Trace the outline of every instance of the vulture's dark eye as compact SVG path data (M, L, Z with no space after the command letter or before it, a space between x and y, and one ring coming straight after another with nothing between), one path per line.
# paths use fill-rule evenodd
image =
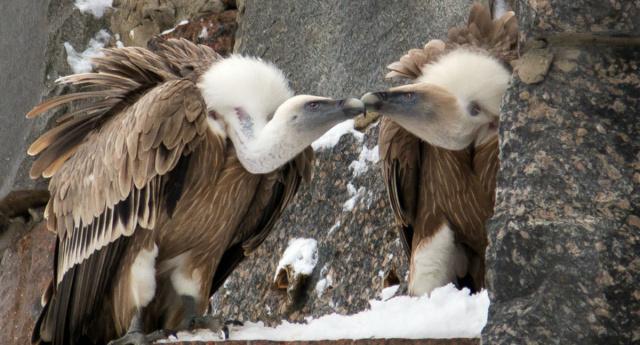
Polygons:
M414 101L416 94L413 92L407 92L402 94L402 97L404 101L409 102Z
M315 102L310 102L306 104L306 106L307 110L314 111L318 110L319 106L320 106L319 103L314 101Z
M477 102L473 101L469 104L469 112L471 116L477 116L481 111L482 110L480 106Z

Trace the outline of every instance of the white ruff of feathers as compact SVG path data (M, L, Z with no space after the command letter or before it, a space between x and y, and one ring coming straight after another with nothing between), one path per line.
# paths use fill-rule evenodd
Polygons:
M287 140L285 123L284 119L272 119L278 107L293 96L287 79L281 70L272 64L256 58L234 55L214 64L202 77L198 85L209 110L221 117L218 121L209 120L209 126L214 133L224 132L232 141L243 166L252 173L266 173L277 168L275 161L268 161L272 158L288 156L288 152L282 152L284 146L281 140Z

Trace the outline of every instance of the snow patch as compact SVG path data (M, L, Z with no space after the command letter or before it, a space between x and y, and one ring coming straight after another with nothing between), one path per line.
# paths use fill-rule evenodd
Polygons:
M379 150L377 145L371 149L368 149L364 144L360 153L357 161L352 161L350 165L349 164L349 169L353 170L353 177L359 176L367 171L369 167L369 163L376 164L379 160Z
M281 270L288 266L292 269L294 275L300 274L305 275L310 275L318 261L317 242L315 239L301 238L297 238L289 241L288 246L284 252L278 264L274 278L275 279L280 271Z
M112 7L113 0L76 0L74 4L80 11L80 12L84 13L88 12L92 14L97 18L101 18L104 14L105 10Z
M433 290L431 296L425 295L419 297L397 296L384 301L371 299L369 309L353 315L341 315L334 313L317 318L306 318L307 324L292 323L285 321L275 328L265 327L262 322L255 323L247 322L243 326L230 330L230 340L262 340L283 341L306 340L334 340L341 339L394 338L422 339L431 338L471 338L478 337L486 323L490 301L486 290L470 296L468 289L458 290L451 284ZM193 334L185 332L178 333L178 339L170 336L169 341L219 341L219 335L207 330Z
M69 42L65 42L64 45L67 55L67 61L69 65L74 73L84 73L91 72L92 70L91 58L99 56L103 56L101 50L108 42L111 36L106 30L100 30L89 42L88 46L83 52L77 52Z
M399 285L393 285L383 289L380 294L380 297L382 301L385 301L389 299L394 296L398 289L399 289Z
M315 287L315 291L318 297L322 297L327 287L332 285L332 280L331 276L324 277L326 278L321 279L317 282Z
M343 204L343 210L346 211L352 211L354 208L358 200L362 197L365 192L365 188L361 187L356 190L355 186L351 183L349 182L347 186L348 192L351 197Z
M312 143L312 148L316 151L332 148L337 145L341 137L346 134L351 133L358 141L362 142L364 135L362 132L355 130L354 126L355 122L352 118L336 125L328 131L322 136Z

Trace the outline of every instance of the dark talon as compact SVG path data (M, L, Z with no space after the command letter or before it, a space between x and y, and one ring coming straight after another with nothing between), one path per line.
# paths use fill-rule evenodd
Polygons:
M240 326L244 326L243 322L238 320L234 320L236 319L232 320L226 320L224 324L227 325Z

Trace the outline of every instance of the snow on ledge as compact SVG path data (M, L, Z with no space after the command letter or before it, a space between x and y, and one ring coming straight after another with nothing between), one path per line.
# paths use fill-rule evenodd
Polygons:
M92 14L97 18L101 18L103 16L106 9L112 7L113 0L76 0L74 4L82 13L88 12Z
M312 143L312 148L316 151L332 148L337 145L341 137L346 134L351 133L358 141L362 141L364 137L364 133L355 130L354 126L355 122L352 118L336 125L328 131L322 136Z
M488 317L489 298L486 290L470 296L467 289L459 290L450 284L432 291L431 296L425 295L420 297L398 296L385 301L371 300L369 309L353 315L329 314L316 319L307 317L307 324L300 324L284 321L275 328L265 327L262 322L254 323L248 322L243 326L230 330L230 340L269 340L276 341L357 339L380 338L384 339L395 338L415 339L472 338L479 337ZM201 330L196 333L180 332L177 339L172 336L167 341L220 341L219 335L210 331Z

